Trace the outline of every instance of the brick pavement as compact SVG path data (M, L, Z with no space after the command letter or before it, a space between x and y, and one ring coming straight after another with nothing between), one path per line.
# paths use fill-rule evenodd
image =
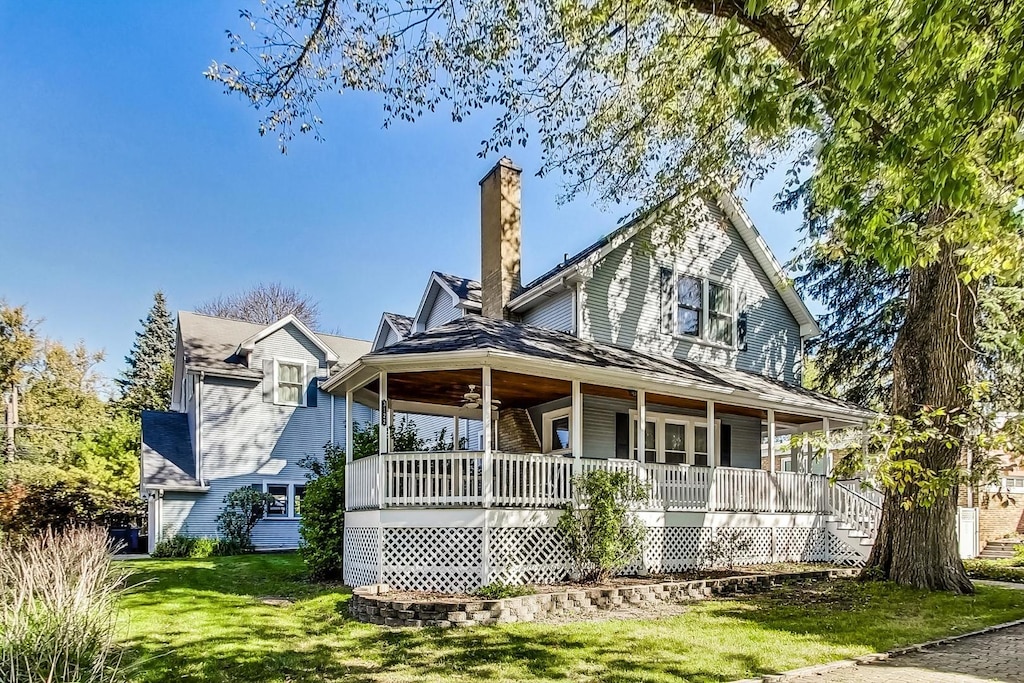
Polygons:
M785 679L789 683L1024 683L1024 624L997 631L962 639L949 644L893 657L885 661L842 668Z

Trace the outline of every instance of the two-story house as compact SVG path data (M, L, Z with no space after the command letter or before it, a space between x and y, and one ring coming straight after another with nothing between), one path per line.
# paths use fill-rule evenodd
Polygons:
M870 412L799 387L803 342L820 330L740 204L726 193L640 216L528 284L521 283L520 170L504 158L481 181L481 281L433 272L414 315L383 314L375 339L366 349L319 335L334 357L317 357L317 405L333 400L332 434L303 421L308 436L300 449L249 421L249 409L225 407L197 438L193 418L149 417L170 422L194 440L182 456L188 465L180 474L197 486L193 511L217 508L212 492L223 472L241 477L224 488L264 479L238 455L246 442L258 441L270 461L282 460L277 490L291 519L298 482L291 460L303 448L313 452L327 438L347 445L346 581L353 586L381 582L407 589L465 590L494 581L553 581L567 576L567 553L553 525L574 492L574 476L596 469L633 471L651 486L641 514L649 529L647 547L636 569L676 571L699 563L719 528L739 529L742 562L785 560L861 561L867 554L879 510L852 490L828 486L829 448L796 438L785 473L774 450L778 435L813 433L823 435L864 424ZM272 396L283 375L272 351L253 357L262 340L287 328L308 339L292 322L271 332L248 330L220 343L209 357L219 363L228 351L249 376L250 402L281 411L289 425L301 408L279 406ZM444 426L451 438L423 453L394 452L390 428L380 429L378 454L355 459L351 436L356 424L370 420L392 426L400 415L410 415L426 438ZM155 446L147 433L144 437L155 461L173 459L175 450ZM223 457L234 465L211 474L212 460ZM190 417L189 400L176 392L176 406ZM164 491L161 523L167 529L169 491ZM261 523L258 542L268 537L271 520ZM188 522L189 533L210 531ZM216 454L203 440L217 439Z

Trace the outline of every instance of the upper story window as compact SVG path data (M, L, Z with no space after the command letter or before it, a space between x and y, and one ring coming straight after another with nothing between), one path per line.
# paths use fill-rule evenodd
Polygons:
M276 379L275 384L275 404L300 406L304 404L306 380L305 376L306 368L305 363L285 360L277 360L275 364Z
M671 269L661 268L663 318L665 331L676 336L692 338L722 346L735 347L737 343L737 310L734 290L731 285L688 274L676 275Z

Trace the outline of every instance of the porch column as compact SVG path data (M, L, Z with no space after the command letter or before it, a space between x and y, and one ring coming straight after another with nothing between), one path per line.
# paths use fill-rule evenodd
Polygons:
M646 444L645 432L646 428L646 394L645 390L641 389L637 391L637 404L638 422L636 434L636 450L635 457L638 462L643 462L645 458Z
M387 385L388 377L387 372L381 371L379 377L379 397L380 401L379 410L379 430L378 437L379 453L384 454L390 452L390 427L389 420L391 411L388 399L388 390Z
M345 441L346 463L351 463L354 458L353 431L353 397L354 393L351 389L346 391L345 402L345 428L344 435Z
M710 467L717 467L719 464L716 447L717 445L715 435L715 402L709 399L706 404L707 437L708 459Z
M822 419L822 428L824 440L824 452L823 456L824 468L824 472L825 476L830 476L833 468L832 451L830 441L830 423L828 417Z
M772 409L767 409L767 440L770 480L770 507L769 511L773 513L777 511L777 495L778 481L775 475L776 469L776 458L774 442L776 429L775 418L775 411ZM773 548L775 539L773 531ZM773 557L775 557L775 553L773 549Z
M492 375L490 366L483 366L482 371L482 400L484 449L482 459L482 504L484 508L481 551L481 579L483 584L490 584L490 559L489 555L490 527L489 511L493 498L493 450L492 445L493 425L492 394Z
M582 467L581 462L583 447L583 400L581 388L581 384L579 380L572 380L572 409L570 425L570 432L571 448L574 460L573 467L573 471L575 475L580 474Z
M453 450L456 451L460 450L461 435L460 434L460 417L456 415L453 419Z
M482 461L482 489L483 507L490 508L493 495L493 432L492 383L491 370L490 366L483 366L482 371L482 420L484 447Z

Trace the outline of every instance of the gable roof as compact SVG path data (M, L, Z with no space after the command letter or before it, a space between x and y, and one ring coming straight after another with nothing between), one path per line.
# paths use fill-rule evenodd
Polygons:
M266 327L242 341L239 345L239 351L243 353L251 352L255 348L255 344L288 325L293 326L323 352L328 362L333 362L337 361L337 355L329 345L293 314L289 314L276 322Z
M478 281L436 271L431 274L445 285L452 295L463 305L480 307L481 299L481 285Z
M767 243L761 236L740 203L731 193L723 191L718 198L717 203L751 252L800 326L801 336L807 337L820 335L820 328ZM654 217L670 202L663 202L620 227L525 285L522 291L508 304L511 310L522 309L550 287L555 286L571 272L577 272L583 265L597 262L650 224Z
M797 412L801 409L865 418L874 414L856 405L746 371L657 356L598 342L585 341L567 333L504 320L491 319L470 314L376 351L360 359L363 365L419 354L474 352L506 354L534 360L569 364L601 370L624 371L640 374L654 381L684 385L721 395L738 394L746 398L780 405ZM343 380L340 376L324 385L325 390Z
M389 312L383 312L380 322L371 347L372 351L384 347L390 330L394 331L399 340L403 339L411 333L413 326L413 318L408 316Z
M436 271L432 271L417 310L413 318L412 331L421 331L425 329L426 319L437 297L443 293L451 297L452 305L467 311L479 311L481 306L481 284L477 281Z
M149 488L190 489L203 487L201 483L196 477L195 464L187 413L147 411L141 411L141 481L143 486Z
M240 350L243 343L261 336L268 328L264 325L182 311L178 311L178 322L186 369L246 379L260 379L263 375L261 370L247 367L247 360ZM327 347L337 362L348 364L370 350L370 342L320 333L313 333L319 348Z

